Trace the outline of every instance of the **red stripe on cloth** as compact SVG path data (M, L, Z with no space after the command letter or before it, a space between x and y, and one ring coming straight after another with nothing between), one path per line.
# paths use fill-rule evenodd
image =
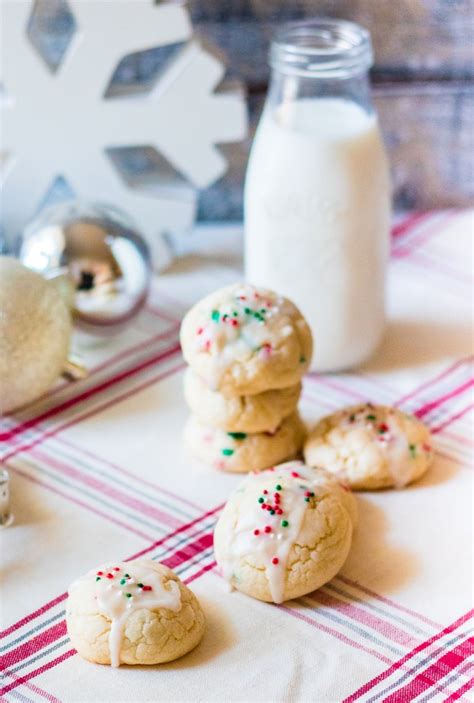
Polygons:
M213 545L213 533L210 532L205 534L195 541L186 545L181 549L177 551L170 557L161 561L164 565L171 569L175 568L184 562L189 560L209 547Z
M166 541L186 530L221 510L223 507L223 503L215 508L194 519L190 522L183 525L170 534L153 543L152 545L138 552L128 559L126 561L139 558L160 546Z
M62 703L59 699L54 696L38 686L29 682L23 682L21 685L25 686L26 688L49 701L52 703ZM12 672L8 672L8 677L15 681L19 679L19 676ZM6 699L2 697L0 700L1 701L6 703Z
M395 257L400 257L409 256L412 252L430 239L435 235L440 233L448 222L454 219L459 215L459 211L454 210L440 213L441 214L434 213L428 215L427 219L432 219L434 220L431 226L424 227L418 235L409 239L406 244L402 241L399 245L397 241L392 249L391 255Z
M34 619L42 615L56 605L64 601L67 597L67 593L65 592L50 601L4 630L0 634L0 639L4 638L13 632L19 629Z
M438 640L444 636L454 631L471 618L474 610L470 610L460 618L439 632L416 647L405 655L401 659L394 663L386 670L369 681L348 697L342 703L351 703L359 698L377 685L403 666L409 660Z
M392 663L389 658L375 650L368 648L356 641L351 639L339 632L310 618L302 613L286 606L280 605L275 606L280 610L324 632L333 636L340 641L354 648L365 652L372 655L387 664Z
M344 583L357 589L393 608L412 616L429 625L434 628L441 628L441 624L433 621L421 614L379 594L369 588L364 586L356 581L353 580L339 574L336 578Z
M393 642L400 644L407 647L416 645L419 640L390 623L375 615L366 611L359 607L336 598L320 590L319 590L309 596L310 599L325 605L332 607L350 619L361 623L368 626Z
M184 580L184 584L188 584L200 577L205 573L211 570L217 565L215 561L212 561L212 562L203 567L200 571Z
M391 232L391 236L395 239L400 237L404 234L411 230L414 226L424 220L429 219L432 215L432 213L426 212L419 212L412 214L397 224L392 227Z
M12 666L34 654L67 634L65 621L63 620L37 635L25 643L9 651L7 654L0 656L0 670L7 669Z
M105 482L85 474L79 470L71 466L67 465L62 461L43 453L43 451L33 450L30 454L35 457L44 462L49 466L91 488L99 493L107 496L117 502L141 513L142 514L161 522L170 527L176 527L181 525L181 521L170 515L132 496L109 485Z
M461 359L450 365L443 371L431 379L426 381L409 393L394 403L395 406L399 406L417 395L422 391L442 380L462 365L471 363L474 359L474 355Z
M459 666L468 656L474 652L474 638L469 639L458 645L448 652L443 655L427 668L414 677L409 683L393 692L384 699L384 703L405 703L413 700Z
M462 384L455 389L437 399L426 404L414 412L416 417L421 418L428 414L430 412L439 407L443 404L448 400L461 394L468 389L474 385L474 379L471 378L470 380Z
M21 452L28 450L47 439L68 428L108 408L113 406L131 396L181 370L185 367L185 363L180 363L177 367L170 369L155 376L143 383L138 385L124 393L115 397L109 401L95 407L91 410L75 417L71 420L50 430L46 430L40 435L30 442L16 447L11 451L2 457L0 457L3 462Z
M449 418L439 425L431 429L432 434L441 432L445 428L457 420L461 418L470 411L470 410L474 408L474 403L472 403L467 406Z
M151 366L170 357L180 351L180 346L177 342L172 347L133 367L117 374L97 385L79 394L33 418L17 425L13 428L0 434L0 441L7 441L40 423L57 415L85 400L93 396L106 390L110 387L128 378L133 376Z
M30 680L35 677L54 667L77 653L75 649L71 649L55 659L19 678L15 681L0 689L0 694L5 694Z
M459 688L453 692L450 696L445 699L444 703L450 703L461 698L466 692L474 689L474 676L465 683Z

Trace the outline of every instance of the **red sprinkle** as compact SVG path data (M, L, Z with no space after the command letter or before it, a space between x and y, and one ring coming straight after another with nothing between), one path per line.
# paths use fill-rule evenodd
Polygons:
M280 495L278 492L274 494L274 496L275 502L279 503L280 501Z
M283 510L282 509L278 507L276 510L276 512L278 515L282 515L283 514Z
M260 534L260 530L259 529L255 529L253 533L256 537L257 536Z
M304 495L307 497L311 497L312 495L313 494L309 491L306 491Z
M268 490L266 489L264 489L263 492L264 495L267 495L268 494Z
M115 576L111 573L107 573L106 577L109 579L113 579L114 577Z
M98 571L96 575L98 576L102 576L103 574L103 572L102 571Z
M248 298L244 295L240 295L242 296L238 296L240 300L245 300Z
M291 474L291 476L296 478L297 476L299 479L300 475L298 472L292 471Z
M265 533L270 533L272 530L271 526L266 525L264 529Z
M272 560L272 564L277 565L278 565L279 561L280 560L276 557L275 556Z
M261 509L265 510L267 509L267 505L265 504L261 504Z
M201 335L203 333L204 329L203 327L199 327L197 330L197 335Z
M210 351L211 344L210 340L207 340L204 347L205 351Z
M388 431L389 429L388 425L384 423L381 423L378 428L380 432L384 433Z
M148 585L144 585L142 590L145 591L151 591L152 589L152 587Z
M429 452L433 449L431 447L430 445L425 443L425 444L422 445L423 450Z
M118 571L116 572L120 571L120 568L119 567L114 567L114 571Z
M231 321L231 325L234 327L235 327L239 326L239 322L234 317Z

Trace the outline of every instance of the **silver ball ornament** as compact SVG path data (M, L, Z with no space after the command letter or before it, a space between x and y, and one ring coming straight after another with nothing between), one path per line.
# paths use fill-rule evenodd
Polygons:
M121 211L111 206L97 203L91 204L73 201L46 209L26 228L20 246L19 257L26 266L49 278L57 278L57 283L71 306L75 327L95 335L105 336L121 331L138 313L145 302L150 285L151 263L148 247L134 223Z

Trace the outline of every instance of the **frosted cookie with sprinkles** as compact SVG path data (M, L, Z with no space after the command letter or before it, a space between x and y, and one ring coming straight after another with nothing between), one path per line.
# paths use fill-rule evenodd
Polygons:
M323 467L344 481L354 490L371 490L406 486L421 477L430 466L433 456L430 433L427 427L415 417L392 407L373 405L369 403L346 408L322 419L308 437L304 449L305 460L309 465Z
M214 536L214 547L217 564L231 587L260 600L278 603L301 596L320 587L336 575L344 563L350 548L357 511L354 496L346 490L325 470L308 468L301 462L289 462L261 472L250 474L230 497L216 525Z
M66 619L68 634L79 655L90 661L117 667L121 664L138 665L152 665L171 661L186 654L200 642L204 631L204 614L195 596L170 569L152 560L142 559L123 563L117 562L101 566L76 581L70 586L66 606Z
M301 450L306 434L306 429L297 411L284 420L275 432L247 433L234 431L229 432L210 426L202 424L195 416L191 415L184 430L184 444L189 454L195 458L219 470L238 473L261 470L290 458L296 457Z
M230 396L253 395L273 389L285 388L297 384L310 365L312 353L312 336L304 317L293 303L271 291L246 284L235 284L219 290L201 300L186 314L181 327L181 343L185 360L211 389Z
M189 367L184 375L184 393L185 399L192 412L205 424L211 425L227 431L252 433L270 431L275 431L281 423L283 419L296 410L301 391L301 383L286 388L267 391L259 394L242 396L226 396L216 391L211 390Z

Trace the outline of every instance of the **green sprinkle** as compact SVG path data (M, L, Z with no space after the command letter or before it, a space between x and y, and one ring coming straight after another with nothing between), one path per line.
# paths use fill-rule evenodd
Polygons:
M211 314L211 317L213 321L218 322L220 317L220 314L218 310L213 310Z
M264 498L262 497L261 496L258 500L258 501L261 505L264 501Z
M234 450L232 449L222 449L222 455L227 456L232 456L234 452Z
M131 593L127 593L125 594L127 598L131 598L132 596L132 594Z
M255 311L254 316L255 318L260 321L263 322L265 321L263 316L260 313L256 312Z
M247 434L242 432L228 432L227 434L234 439L239 440L244 440L247 436Z
M281 525L283 527L287 527L289 526L289 522L286 520L282 520Z
M264 308L262 308L260 311L260 313L264 314L268 311Z
M309 504L310 499L309 497L305 497L304 499L306 503L307 501Z
M136 585L140 588L143 588L144 584L143 583L139 583Z
M306 361L306 357L304 356L300 356L299 362L301 363L305 363Z
M120 581L120 585L124 585L126 583L126 579L124 578L123 577Z
M412 444L410 444L409 447L410 454L412 458L416 458L416 445Z
M101 578L101 577L96 577L96 582L102 579Z
M130 578L130 576L127 572L125 575L125 578Z
M274 515L275 513L275 512L273 509L269 511L270 513L270 515Z
M238 316L238 312L236 311L234 311L233 314L234 317L237 317Z
M244 311L247 314L251 314L252 312L252 310L250 308L246 307L245 306Z
M282 486L279 484L278 484L275 486L275 490L279 491L282 490Z
M370 421L374 421L376 420L376 416L372 414L370 414L366 416L366 420Z

